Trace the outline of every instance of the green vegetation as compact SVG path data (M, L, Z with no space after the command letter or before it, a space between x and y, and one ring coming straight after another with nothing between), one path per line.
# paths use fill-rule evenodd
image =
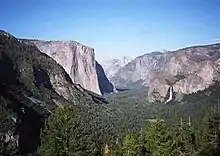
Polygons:
M69 104L62 108L58 108L50 117L41 136L41 145L38 152L41 156L56 155L98 156L103 154L110 156L136 155L141 156L151 155L156 156L163 155L208 156L215 156L219 155L220 147L220 118L218 110L220 90L220 84L219 82L203 91L198 92L190 95L184 95L182 101L173 101L167 104L159 103L149 104L147 101L148 88L138 88L133 84L134 89L115 94L104 95L110 104L103 104L103 99L83 90L78 85L72 88L74 106L70 101L66 101L51 89L51 85L48 80L48 75L53 74L65 73L63 69L54 61L46 56L41 54L35 47L24 45L12 38L6 39L2 38L2 43L7 43L0 54L1 72L6 74L1 74L0 95L0 134L0 155L15 155L17 148L16 141L16 137L13 143L6 141L9 134L20 135L20 145L26 153L33 152L38 146L40 128L42 128L41 124L48 112L52 112L55 108L55 104ZM45 77L44 82L36 76ZM66 82L71 80L66 74ZM13 116L17 119L16 123L12 120ZM100 101L101 105L96 104Z
M74 115L73 106L66 106L62 108L58 108L54 116L50 119L43 135L42 143L38 153L43 156L82 156L87 155L96 156L100 155L111 156L174 156L178 155L193 156L218 156L220 151L220 123L220 113L216 111L213 112L203 120L209 121L204 126L204 130L201 134L195 130L189 119L187 122L180 119L177 125L172 127L167 127L164 120L159 119L151 120L150 125L142 129L136 133L128 133L121 141L115 140L115 143L109 143L104 149L105 141L103 140L98 142L98 135L93 135L94 131L90 131L93 126L82 125L83 122L81 117ZM83 130L80 128L84 126Z
M89 155L94 156L92 155L97 155L97 156L101 153L99 144L97 141L98 139L94 137L92 130L92 128L88 125L86 126L89 126L85 128L81 127L86 125L82 121L81 117L74 114L73 107L71 106L64 106L64 108L58 108L55 113L54 118L50 119L45 131L42 141L42 145L39 151L40 154L46 156L66 156Z
M174 154L174 150L175 148L174 144L174 140L171 135L168 131L165 125L164 121L160 120L156 119L158 120L152 122L149 129L146 133L147 146L151 152L153 156L169 156Z
M123 147L122 152L123 156L132 156L139 155L140 151L139 141L138 140L136 136L131 134L127 134L129 135L126 135L123 145Z
M143 90L135 92L131 91L126 91L118 94L106 95L107 99L112 102L107 105L70 105L70 103L66 106L58 108L52 116L48 120L45 129L42 134L41 145L38 151L40 155L45 156L55 155L88 156L100 156L105 154L105 156L121 156L125 155L144 156L152 156L167 155L174 156L178 155L193 156L215 156L219 155L220 147L220 121L218 96L220 92L220 85L217 83L206 90L190 95L184 96L181 102L174 101L166 105L161 103L149 104L145 101L146 97ZM1 121L8 121L6 122L1 122L1 128L11 126L3 123L10 123L8 117L14 115L6 107L6 101L1 98L1 107L0 112ZM6 149L2 141L0 145L2 153L11 149L9 145Z
M107 99L112 102L108 105L92 106L88 109L86 106L75 108L66 106L57 110L54 116L50 119L46 128L42 136L42 144L39 150L41 155L86 155L125 156L174 156L178 155L193 156L215 156L219 155L220 149L220 115L218 109L218 97L220 89L219 83L217 83L206 90L193 94L184 96L181 102L174 101L166 105L160 103L148 104L144 101L144 92L136 92L126 91L118 94L106 95ZM62 154L56 153L61 152Z

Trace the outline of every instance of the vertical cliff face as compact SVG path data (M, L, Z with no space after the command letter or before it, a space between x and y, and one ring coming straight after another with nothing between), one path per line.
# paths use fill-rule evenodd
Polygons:
M66 72L67 72L74 83L79 84L84 88L100 95L101 93L100 89L99 88L98 80L95 67L95 58L94 49L91 48L74 41L53 41L31 40L26 40L26 39L22 41L25 41L34 44L40 51L46 54L51 57L64 68Z
M102 94L106 93L110 93L114 91L114 87L109 81L105 74L104 70L100 64L96 61L96 70L98 78L99 86Z

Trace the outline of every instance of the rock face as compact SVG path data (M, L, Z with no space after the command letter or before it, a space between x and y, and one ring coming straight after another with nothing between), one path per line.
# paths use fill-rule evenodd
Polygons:
M101 65L96 61L96 70L98 78L99 86L100 89L102 94L107 93L109 93L114 92L114 88L112 84L111 84L106 76L104 71Z
M86 106L88 105L100 103L101 104L107 102L98 95L84 89L79 85L73 83L69 76L59 64L46 54L40 52L36 46L30 45L22 41L17 39L8 33L0 30L0 106L0 116L1 120L0 125L0 143L11 141L11 147L18 146L20 153L26 155L35 153L40 141L40 133L42 126L43 128L45 118L57 107L64 104L72 104L76 110L82 105Z
M108 59L100 61L100 63L102 66L106 74L106 75L110 80L111 82L111 79L118 71L121 67L123 67L131 61L132 59L133 58L129 57L124 56L123 58L119 59Z
M149 82L147 82L146 80L150 80L152 76L152 68L155 71L159 70L163 68L163 62L167 61L165 59L164 61L163 53L150 53L136 58L123 67L119 69L119 70L115 75L115 76L111 78L111 81L115 84L116 88L126 88L130 86L130 84L137 83L135 82L141 81L141 85L145 81L147 87ZM154 65L157 64L157 66Z
M28 40L27 39L23 40L23 41L34 44L40 51L46 54L51 57L59 63L65 70L69 75L73 83L80 84L82 87L95 93L101 95L101 92L99 88L98 80L95 67L95 58L94 49L91 48L74 41L52 41L32 40Z
M179 94L185 93L186 94L192 93L206 88L212 84L214 80L219 80L220 77L219 72L220 66L219 62L220 58L220 44L213 44L215 45L199 46L191 47L163 53L159 52L155 52L143 55L138 57L123 67L117 72L112 80L117 85L126 85L130 83L134 83L138 81L144 81L143 84L149 87L148 98L151 102L159 100L160 101L164 101L168 98L167 96L171 86L172 86L174 93Z

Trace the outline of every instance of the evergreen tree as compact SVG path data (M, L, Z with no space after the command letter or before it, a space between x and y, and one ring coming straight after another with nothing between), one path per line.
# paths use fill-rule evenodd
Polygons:
M211 111L210 115L209 116L206 128L204 136L203 143L203 147L199 154L201 156L219 156L220 154L220 114L218 110L216 111Z
M140 135L138 141L139 139L140 149L140 156L150 156L151 152L148 150L147 145L147 141L143 130L141 127L141 130Z
M136 136L132 134L127 134L129 135L126 135L123 145L123 156L139 156L140 154L140 146L138 140Z
M151 152L152 156L170 156L174 155L174 141L168 130L165 125L165 124L163 120L156 119L154 122L153 120L149 129L146 133L147 141L147 146Z
M189 116L189 121L188 123L183 121L182 118L177 126L178 127L174 129L175 139L176 149L175 151L176 155L192 156L196 154L196 142L195 144L196 138L195 132L191 124L191 119Z
M93 130L90 126L89 124L85 126L84 122L88 122L86 119L84 120L78 115L75 114L72 106L65 106L57 109L54 116L50 119L42 137L42 141L41 145L39 149L39 154L43 156L97 156L101 155L101 150L97 145L95 138L92 137L92 134L94 134Z
M58 108L55 113L55 114L52 119L50 119L45 131L45 133L43 136L42 144L39 150L40 154L44 156L61 156L59 155L66 156L70 156L75 149L74 149L76 142L76 136L74 136L74 130L75 128L78 124L75 117L74 116L71 106L64 106L64 108Z

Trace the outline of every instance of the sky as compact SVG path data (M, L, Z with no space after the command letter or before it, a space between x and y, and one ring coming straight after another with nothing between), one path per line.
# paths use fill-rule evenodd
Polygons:
M220 0L0 0L0 28L7 31L17 37L22 38L34 38L46 40L74 40L91 47L95 49L96 56L97 60L105 59L110 57L117 58L124 56L137 56L154 51L161 50L173 50L193 45L208 44L220 42Z

